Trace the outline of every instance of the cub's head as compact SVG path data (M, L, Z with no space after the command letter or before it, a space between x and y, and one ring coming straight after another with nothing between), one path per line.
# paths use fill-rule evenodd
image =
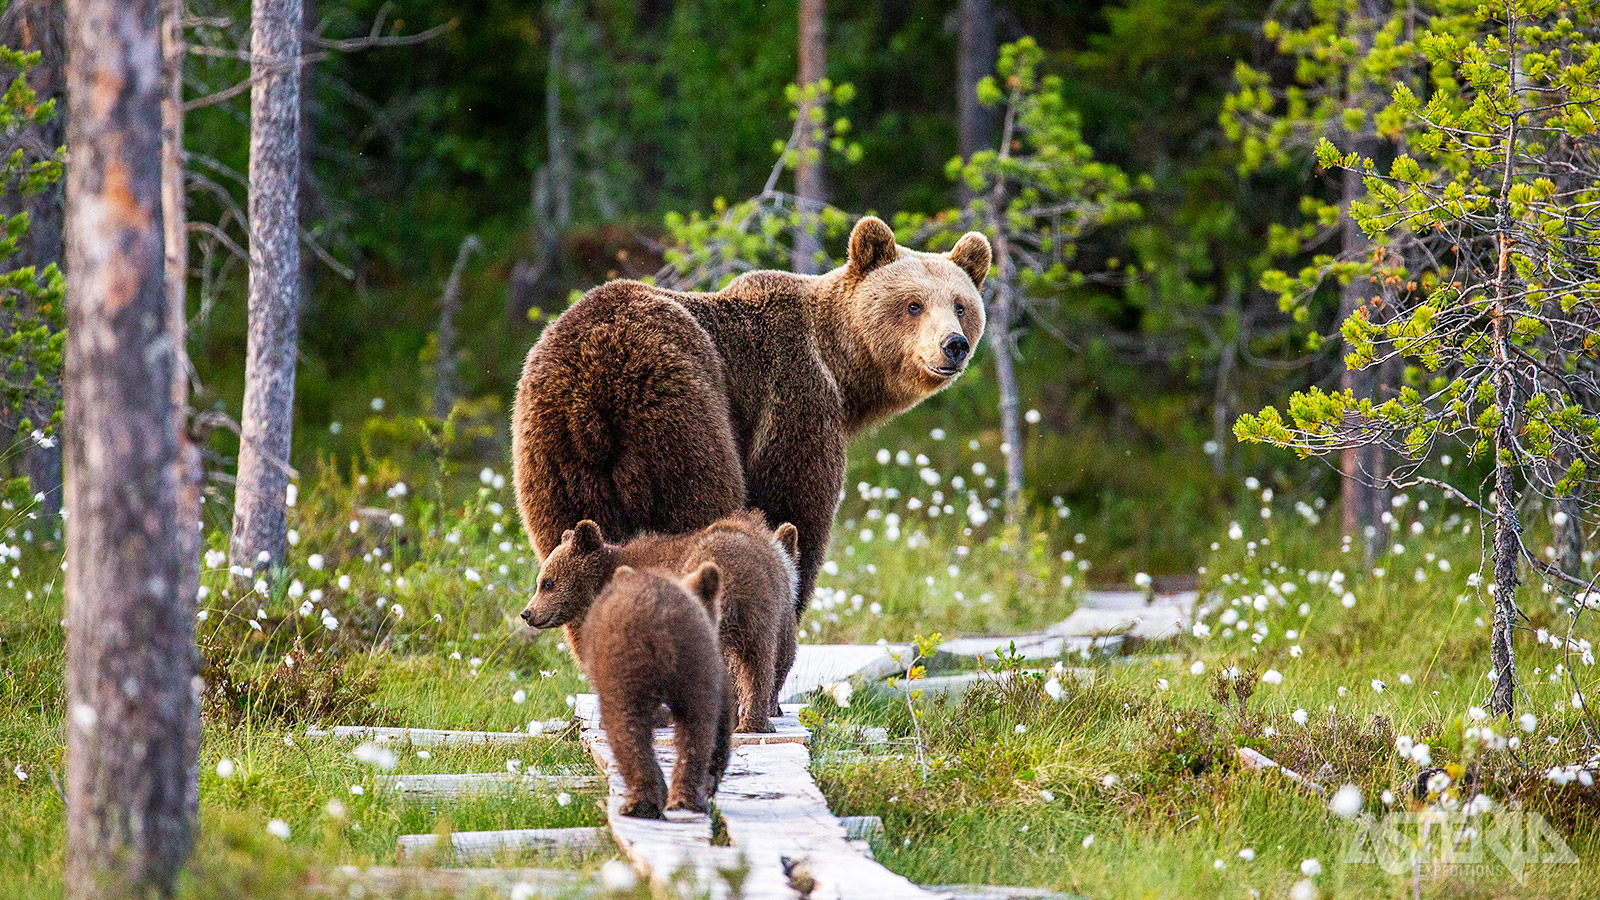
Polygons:
M598 594L613 574L614 564L611 550L604 542L598 524L586 519L564 533L561 542L541 564L536 592L521 615L528 625L541 629L557 627L582 619Z
M991 264L990 242L980 232L966 232L948 253L924 253L897 246L890 226L872 216L858 221L851 234L844 279L859 341L905 405L914 403L944 387L966 368L984 329L984 307L979 291Z

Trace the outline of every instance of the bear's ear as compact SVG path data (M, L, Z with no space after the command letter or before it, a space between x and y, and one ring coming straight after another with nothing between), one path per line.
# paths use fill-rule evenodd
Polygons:
M602 537L599 527L594 521L586 519L579 522L573 533L573 542L574 550L580 553L590 553L599 550L602 544Z
M979 232L971 231L962 236L947 256L953 262L967 273L976 287L981 287L988 273L991 264L992 254L988 239Z
M867 215L857 222L851 233L848 252L848 272L857 279L886 264L894 261L899 256L893 232L883 220Z
M798 563L798 531L795 525L786 522L779 526L775 534L778 543L790 557L792 562Z
M721 583L721 571L715 563L706 562L684 580L682 585L704 603L713 620L718 618L718 602Z

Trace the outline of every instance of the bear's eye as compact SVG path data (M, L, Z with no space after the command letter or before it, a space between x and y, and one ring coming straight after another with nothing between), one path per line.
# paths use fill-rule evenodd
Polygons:
M540 580L539 585L539 590L553 590L554 586L554 582L552 578L547 577Z
M958 318L964 318L965 308L964 304L956 304L955 309L955 313Z
M913 301L908 304L907 310L909 314L914 315L920 314L923 309L923 305L919 302Z

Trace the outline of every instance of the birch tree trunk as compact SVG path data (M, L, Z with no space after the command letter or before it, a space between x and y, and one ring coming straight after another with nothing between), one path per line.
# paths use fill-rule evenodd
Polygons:
M817 257L821 247L816 228L816 207L825 201L823 170L824 146L815 139L817 124L811 120L816 103L802 103L799 110L796 174L796 194L801 200L800 228L796 232L793 271L803 274L816 274L819 269ZM825 0L799 0L798 85L803 89L826 78Z
M300 142L299 64L302 16L300 0L254 0L252 11L252 74L249 179L249 318L245 392L241 420L241 440L230 556L234 565L255 569L283 563L286 546L286 490L289 479L298 324L299 286L298 202Z
M55 98L59 102L57 115L28 134L34 145L29 155L39 158L47 157L63 144L65 111L60 105L64 76L64 6L57 0L12 0L0 18L0 44L22 51L40 53L40 61L31 69L27 81L41 104ZM14 263L18 266L33 266L39 271L62 260L62 187L59 182L32 196L8 195L0 211L7 215L25 210L29 216L29 229L19 244ZM62 450L59 440L46 447L23 436L23 468L33 492L44 496L37 510L41 520L53 522L59 515L62 499ZM25 409L25 416L38 423L52 414L53 409Z
M67 814L66 895L81 900L168 895L192 848L194 819L186 790L196 758L191 738L196 709L195 593L184 585L186 535L196 523L181 520L180 425L172 399L180 372L181 335L174 335L165 286L162 208L162 62L159 0L70 0L67 7L68 154L65 195L68 331L65 368L67 529Z

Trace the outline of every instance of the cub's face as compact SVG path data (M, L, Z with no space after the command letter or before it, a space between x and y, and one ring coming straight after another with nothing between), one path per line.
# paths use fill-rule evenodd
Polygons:
M604 544L598 526L590 520L584 520L575 528L565 532L562 540L541 565L536 592L521 615L527 625L543 629L557 627L581 620L612 575L611 555Z
M984 307L979 289L989 269L991 256L987 238L976 232L966 233L949 253L922 253L897 246L888 225L870 216L857 223L851 237L848 271L853 285L852 302L860 338L875 363L886 372L911 403L942 388L966 369L985 328Z

